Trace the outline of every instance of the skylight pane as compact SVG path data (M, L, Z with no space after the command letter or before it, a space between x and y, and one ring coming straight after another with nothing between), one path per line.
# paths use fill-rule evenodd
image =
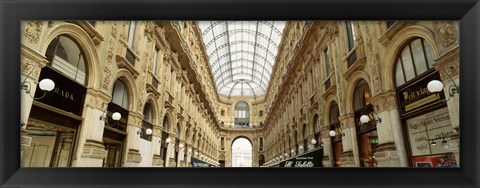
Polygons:
M284 27L286 22L282 21L236 21L220 22L201 21L197 23L203 35L203 40L205 44L210 63L214 72L214 78L220 93L224 95L238 96L242 95L245 96L262 95L266 91L261 87L266 87L276 56ZM224 84L230 85L227 88ZM212 29L211 25L215 25ZM278 29L273 31L271 29Z

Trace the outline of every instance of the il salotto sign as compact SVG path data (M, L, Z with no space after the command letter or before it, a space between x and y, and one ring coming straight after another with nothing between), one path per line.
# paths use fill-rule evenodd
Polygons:
M280 162L278 165L274 165L273 167L319 167L323 166L321 164L323 156L323 150L324 149L320 148L315 150L294 158L288 159L285 161Z

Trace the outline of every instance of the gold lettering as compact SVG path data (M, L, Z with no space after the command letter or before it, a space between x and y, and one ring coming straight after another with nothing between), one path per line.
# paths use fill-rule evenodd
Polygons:
M57 87L55 87L54 92L55 93L59 95L72 101L74 101L74 97L73 94L68 92L69 91L64 91L64 90Z

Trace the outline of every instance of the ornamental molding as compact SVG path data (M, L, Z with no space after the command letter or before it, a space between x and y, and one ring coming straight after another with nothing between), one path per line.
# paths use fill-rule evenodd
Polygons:
M39 42L40 35L41 33L41 29L43 25L43 21L28 21L26 24L23 36L31 43L36 44Z
M452 21L443 21L439 22L434 22L434 25L436 29L440 39L440 43L443 48L446 48L457 41L457 33L454 25Z

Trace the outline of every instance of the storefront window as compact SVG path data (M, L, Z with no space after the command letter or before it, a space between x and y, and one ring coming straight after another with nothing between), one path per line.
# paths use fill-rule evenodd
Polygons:
M356 127L356 131L357 135L359 152L360 158L360 166L365 167L376 167L377 163L375 160L374 155L376 147L378 144L378 137L376 129L376 124L375 120L371 120L367 123L360 123L360 117L363 115L368 115L374 111L372 106L370 103L370 99L369 87L366 81L362 79L357 84L354 93L354 116Z
M107 111L107 121L105 121L105 127L103 136L103 140L105 147L107 151L107 155L103 162L103 167L121 167L123 158L124 142L127 134L126 131L127 124L129 111L128 110L129 105L128 100L129 96L127 88L124 82L118 79L114 84L112 92L112 101L108 104ZM121 119L117 121L113 121L111 117L113 112L119 112L121 115Z
M396 70L397 97L399 102L401 119L404 124L408 142L407 149L411 156L410 160L413 167L458 167L459 153L459 134L452 128L449 112L444 101L445 97L443 92L437 93L432 93L428 92L427 87L428 82L432 80L441 80L440 75L433 67L435 56L432 46L422 38L418 38L411 41L402 49L402 53L398 56ZM406 64L412 64L407 66L410 68L405 68Z
M334 130L339 134L337 134L333 137L331 137L332 143L332 150L334 167L342 167L340 159L343 151L342 140L342 135L338 131L340 127L340 123L338 118L339 116L339 111L338 106L336 102L333 102L331 105L329 115L330 130Z
M55 82L55 88L51 91L39 99L34 99L26 128L22 135L21 167L69 167L71 162L75 144L75 139L81 120L86 90L87 79L86 64L83 53L77 43L69 37L65 35L61 35L52 40L48 47L45 56L50 63L42 69L39 76L39 80L49 78ZM42 96L40 89L37 89L34 96L37 97Z

